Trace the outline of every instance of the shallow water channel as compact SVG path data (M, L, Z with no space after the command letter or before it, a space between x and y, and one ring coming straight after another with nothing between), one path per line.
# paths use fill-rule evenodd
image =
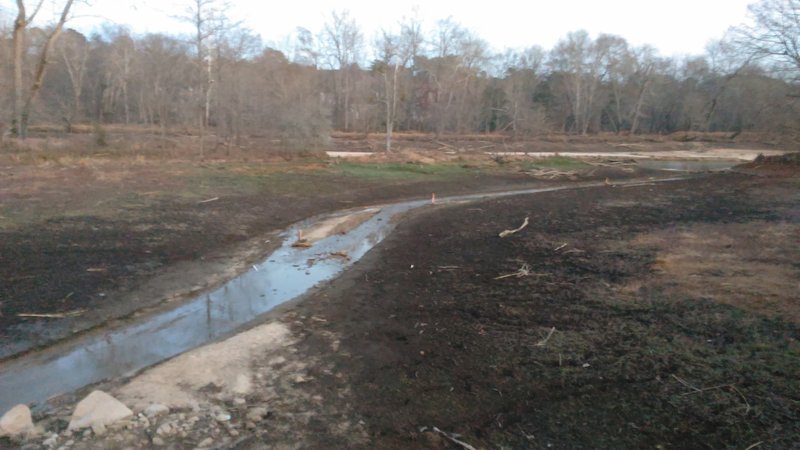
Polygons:
M265 260L222 286L169 311L142 318L120 327L86 335L64 344L4 363L0 371L0 414L18 403L35 403L40 405L50 397L69 392L100 381L128 375L208 342L230 335L279 305L304 294L319 283L331 279L358 260L392 231L399 214L430 205L428 199L346 211L312 218L295 224L282 234L283 244ZM300 231L310 229L326 220L360 213L367 218L343 234L336 233L314 242L307 248L292 248ZM593 183L494 193L448 197L437 200L437 204L452 204L506 196L593 187L603 183ZM623 185L651 184L653 180L616 183ZM658 182L674 181L682 178L659 179Z
M741 161L711 160L667 160L641 159L636 162L641 167L649 169L679 172L710 172L727 170L731 168L735 165L741 163Z

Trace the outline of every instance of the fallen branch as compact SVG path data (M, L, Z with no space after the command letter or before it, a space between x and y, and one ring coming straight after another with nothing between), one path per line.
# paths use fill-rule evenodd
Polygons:
M86 312L86 310L78 310L65 313L23 313L17 314L17 317L24 318L67 318L80 316Z
M469 444L458 439L449 433L445 432L441 430L434 426L432 430L442 435L446 438L452 442L461 446L465 449L470 450L478 450Z
M569 244L567 243L565 243L555 249L553 250L556 252L564 248Z
M685 386L691 389L696 392L700 392L702 390L692 385L685 380L681 378L676 375L672 374L672 377Z
M673 374L672 377L688 388L692 389L692 392L688 392L681 395L686 396L700 393L710 391L722 389L727 388L739 395L745 404L746 408L745 415L748 414L751 409L751 406L746 398L741 391L736 388L735 384L725 384L704 388L698 388L690 384L681 378Z
M298 229L297 234L297 241L295 241L292 245L292 247L297 248L308 248L312 246L312 245L307 239L303 237L303 231Z
M499 234L499 238L504 238L520 231L527 227L529 223L529 217L525 217L523 224L519 227L515 229L511 230L505 230Z
M499 280L513 277L520 278L530 276L543 276L546 274L538 273L534 273L530 271L531 267L527 264L523 264L523 266L515 272L508 274L499 276L494 278L494 280Z
M350 257L346 251L336 251L338 252L333 252L332 251L331 256L336 257L338 257L349 260L351 258Z
M552 336L556 330L556 329L557 328L553 327L549 330L549 332L545 338L536 344L537 347L544 347Z
M457 150L457 148L453 146L437 140L433 140L433 142L442 146L442 147L449 148L455 150Z
M216 201L220 199L219 197L215 197L213 198L197 202L199 203L197 204L201 204L210 203Z

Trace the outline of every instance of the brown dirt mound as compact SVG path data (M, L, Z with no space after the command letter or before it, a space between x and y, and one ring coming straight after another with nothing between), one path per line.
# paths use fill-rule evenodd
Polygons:
M769 164L778 165L800 166L800 152L794 152L781 155L765 156L761 154L756 158L752 164L759 165Z

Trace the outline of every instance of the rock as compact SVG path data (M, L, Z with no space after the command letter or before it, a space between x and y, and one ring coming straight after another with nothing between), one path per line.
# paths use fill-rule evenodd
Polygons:
M159 437L154 437L152 440L153 445L158 446L163 446L165 445L165 441Z
M227 413L220 413L215 416L215 419L220 422L225 422L230 420L231 419L231 415Z
M52 448L56 446L59 436L56 434L52 434L51 436L43 441L42 445L46 447Z
M25 405L21 404L16 406L4 414L0 420L0 436L10 436L14 437L24 435L32 434L35 429L32 421L30 409Z
M214 442L212 438L208 437L199 443L198 446L200 448L207 448L212 447L213 443Z
M166 406L161 404L151 404L143 412L146 417L151 419L158 416L169 413L170 409Z
M249 421L254 422L258 422L262 420L268 413L267 408L263 407L257 407L248 411L246 417Z
M129 418L133 416L133 412L123 404L110 395L98 390L91 393L78 404L72 415L68 428L71 429L77 429L94 427L100 425L106 426L112 424L117 421Z
M246 404L246 400L243 398L235 398L233 401L234 404L237 405L241 406Z
M102 423L95 423L97 424L93 424L91 428L95 435L98 436L105 434L106 430L106 426Z
M156 434L160 436L165 436L173 433L173 427L171 423L165 423L158 427L157 431L156 429Z

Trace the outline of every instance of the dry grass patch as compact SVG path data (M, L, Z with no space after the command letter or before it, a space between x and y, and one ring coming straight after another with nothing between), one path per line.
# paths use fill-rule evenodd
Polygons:
M797 263L797 257L800 253L800 225L787 222L752 222L741 224L700 224L639 235L633 241L634 246L656 248L657 254L653 268L656 272L654 280L684 298L701 298L730 305L771 317L779 316L790 322L800 323L800 303L796 294L800 291L800 267Z

